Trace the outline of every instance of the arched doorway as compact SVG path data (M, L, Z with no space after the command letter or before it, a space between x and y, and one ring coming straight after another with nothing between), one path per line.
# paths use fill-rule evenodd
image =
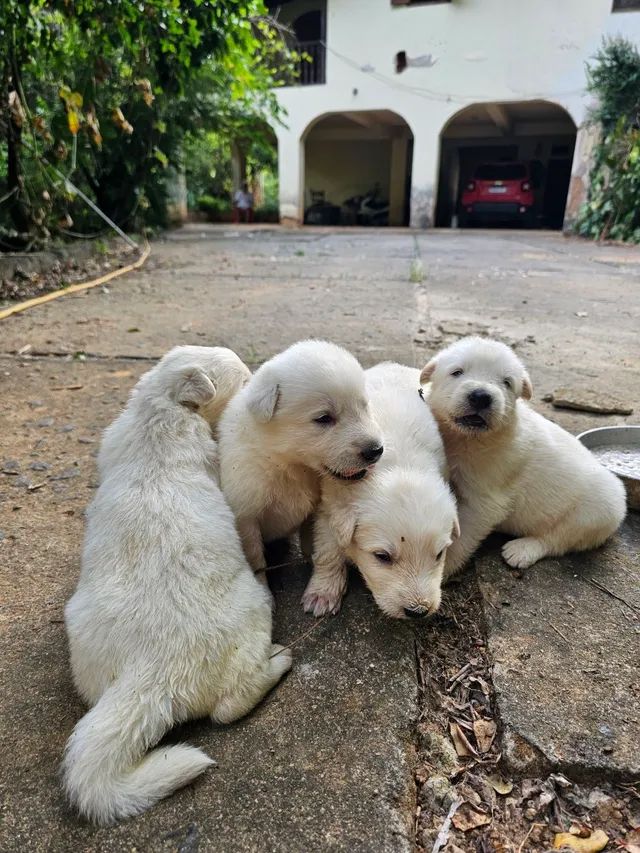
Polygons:
M561 229L563 223L576 136L576 126L568 112L558 105L542 100L533 101L477 103L463 109L450 120L441 132L439 181L436 214L436 225L445 227L453 225L520 225Z
M386 110L370 110L327 114L314 121L303 135L304 155L304 224L347 225L409 225L409 217L413 135L407 122L396 113Z

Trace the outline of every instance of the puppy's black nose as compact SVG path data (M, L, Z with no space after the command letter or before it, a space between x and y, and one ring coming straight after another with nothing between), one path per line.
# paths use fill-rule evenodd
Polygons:
M360 454L363 460L368 463L374 463L379 459L383 452L383 446L376 444L372 444L362 450Z
M429 612L428 608L422 607L418 607L414 608L404 608L404 612L407 617L412 619L421 618L425 617Z
M480 411L489 408L493 401L491 394L484 390L480 389L475 389L468 394L468 401L473 406L476 411Z

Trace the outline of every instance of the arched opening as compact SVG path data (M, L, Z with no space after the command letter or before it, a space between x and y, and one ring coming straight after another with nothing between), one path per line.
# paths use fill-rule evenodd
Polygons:
M407 122L396 113L386 110L371 110L328 114L317 120L309 127L303 137L304 151L304 224L329 225L386 225L401 226L409 224L413 135Z
M563 223L577 129L570 115L561 106L545 101L537 101L477 103L463 109L450 120L441 132L440 161L436 224L441 227L484 225L535 227L561 229Z

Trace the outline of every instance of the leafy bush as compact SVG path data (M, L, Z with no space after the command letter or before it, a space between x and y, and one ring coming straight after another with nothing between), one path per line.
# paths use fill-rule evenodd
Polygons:
M207 214L207 218L213 222L230 221L232 210L231 202L225 198L221 198L205 194L199 197L197 201L197 208Z
M279 222L279 204L266 203L256 208L254 215L254 219L256 222L269 223L275 223Z
M605 41L595 58L595 64L587 69L589 90L597 96L599 102L592 112L592 120L598 123L601 129L601 136L595 152L587 201L579 213L576 229L580 235L598 239L613 239L640 243L640 54L634 45L623 39Z

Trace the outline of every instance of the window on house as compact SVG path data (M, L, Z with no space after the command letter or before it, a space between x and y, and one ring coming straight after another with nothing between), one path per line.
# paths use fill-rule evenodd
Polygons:
M444 3L449 3L453 0L391 0L391 6L428 5L432 5Z
M613 4L612 9L613 12L620 11L625 11L640 10L640 0L613 0Z

